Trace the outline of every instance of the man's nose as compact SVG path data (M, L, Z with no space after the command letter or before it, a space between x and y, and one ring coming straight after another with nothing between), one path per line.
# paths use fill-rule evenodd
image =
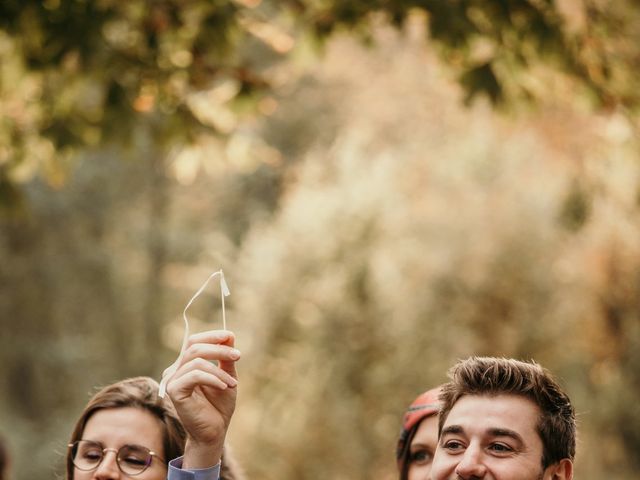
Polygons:
M117 462L117 452L110 449L104 452L104 456L101 462L95 471L94 479L98 479L103 480L120 479L120 471Z
M458 464L455 470L456 475L462 480L473 480L486 478L485 477L487 470L483 460L483 453L481 448L477 446L469 446L465 451L461 460Z

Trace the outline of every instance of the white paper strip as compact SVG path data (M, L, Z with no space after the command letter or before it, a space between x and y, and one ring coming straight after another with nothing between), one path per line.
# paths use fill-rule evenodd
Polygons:
M159 397L164 398L168 381L175 375L184 355L189 335L189 325L186 313L188 309L197 298L204 290L211 279L219 275L220 277L220 284L222 307L223 327L226 331L225 301L225 297L230 295L229 289L224 277L224 271L220 270L211 274L189 301L183 311L184 329L183 341L179 355L175 362L163 372L159 388Z

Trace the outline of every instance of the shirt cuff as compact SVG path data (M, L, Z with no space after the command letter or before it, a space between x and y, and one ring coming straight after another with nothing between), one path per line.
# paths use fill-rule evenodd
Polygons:
M219 480L220 468L220 462L215 466L203 469L193 469L183 470L182 467L183 457L179 457L169 462L168 476L168 480Z

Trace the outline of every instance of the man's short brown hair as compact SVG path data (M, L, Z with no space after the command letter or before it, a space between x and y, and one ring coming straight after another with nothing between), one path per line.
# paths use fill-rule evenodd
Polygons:
M543 453L542 464L544 468L566 458L573 460L575 456L576 432L575 413L569 398L549 372L535 362L525 362L511 359L488 357L471 357L458 363L449 370L450 382L444 385L440 397L442 403L439 419L439 435L447 417L456 402L464 395L483 395L492 396L504 394L518 395L532 400L539 408L541 413L537 429L543 444Z

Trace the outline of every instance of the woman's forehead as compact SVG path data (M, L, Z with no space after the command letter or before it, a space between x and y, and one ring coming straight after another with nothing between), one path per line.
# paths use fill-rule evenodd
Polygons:
M126 444L134 444L144 446L163 456L163 431L161 421L154 415L145 409L133 407L122 407L97 410L87 421L82 435L83 439L98 441L110 448L117 448Z

